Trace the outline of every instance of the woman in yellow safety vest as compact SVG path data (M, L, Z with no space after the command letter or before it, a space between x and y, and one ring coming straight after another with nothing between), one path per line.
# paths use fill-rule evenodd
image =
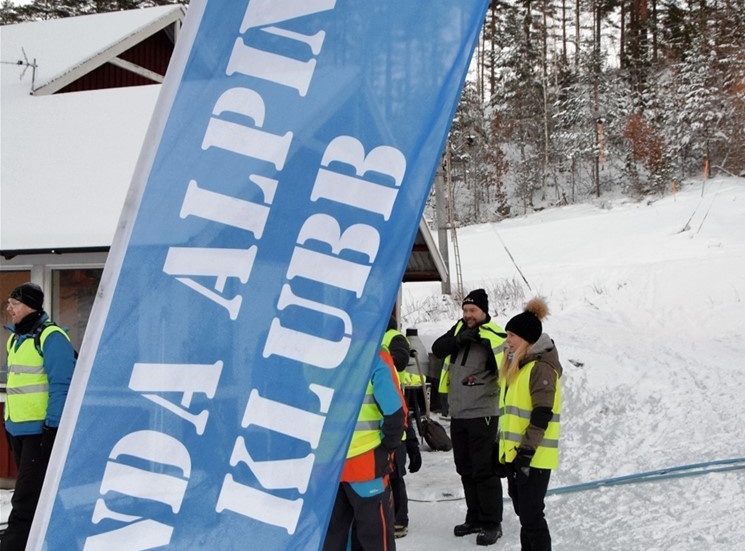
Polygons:
M521 524L521 548L536 551L551 551L551 539L544 513L544 502L551 471L558 467L559 421L561 406L561 389L560 380L562 369L554 343L543 331L541 320L548 315L548 307L543 299L535 298L528 302L524 311L511 319L505 327L507 334L507 352L499 369L500 401L499 461L507 467L508 491Z

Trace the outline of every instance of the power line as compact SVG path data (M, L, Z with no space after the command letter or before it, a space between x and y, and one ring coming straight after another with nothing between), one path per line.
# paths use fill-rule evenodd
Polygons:
M489 226L495 234L499 240L510 259L525 283L529 291L533 292L533 291L527 279L506 245L502 239L499 233L496 229L493 224Z

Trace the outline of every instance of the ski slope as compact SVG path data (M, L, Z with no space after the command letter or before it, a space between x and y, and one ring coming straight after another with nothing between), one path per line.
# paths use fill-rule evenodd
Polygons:
M565 369L560 469L552 476L551 490L678 466L745 457L745 216L745 178L723 178L690 184L674 196L642 202L603 199L602 203L561 207L506 221L463 228L458 231L465 291L478 287L498 290L507 279L523 290L525 299L491 314L502 326L533 293L546 297L552 312L543 327L555 340ZM623 550L730 551L745 549L745 467L743 462L730 471L704 474L693 471L672 473L670 478L548 496L546 512L555 549L575 551ZM450 453L428 452L420 472L406 477L411 502L409 535L397 542L400 551L435 551L475 547L475 535L456 540L451 528L465 519L465 504ZM421 307L440 292L439 284L406 284L403 296L405 326L416 325L427 346L455 321L439 312L424 320ZM504 535L494 548L519 551L519 523L509 501L505 502Z
M493 318L503 325L533 293L545 296L553 313L543 327L555 340L564 365L561 464L551 481L550 491L622 477L633 478L624 485L607 485L548 496L546 512L556 551L737 551L745 548L745 469L733 463L734 470L704 474L690 470L670 473L671 478L633 481L634 475L685 465L745 457L745 201L745 178L728 178L690 184L674 196L640 202L622 199L550 209L525 217L459 229L458 237L466 290L482 286L491 292ZM410 535L397 541L398 551L446 551L476 547L475 535L455 539L451 528L464 520L465 506L450 452L424 451L422 471L406 476L410 500ZM455 322L439 284L405 284L403 295L404 327L418 327L420 337L428 345ZM519 523L507 500L503 522L504 536L492 549L519 551ZM0 523L8 518L10 492L0 490ZM497 288L522 289L523 296L495 297Z

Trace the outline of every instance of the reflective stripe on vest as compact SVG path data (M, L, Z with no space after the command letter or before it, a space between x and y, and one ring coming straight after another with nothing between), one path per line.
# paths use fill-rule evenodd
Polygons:
M491 344L496 363L496 367L500 365L502 360L502 355L506 346L506 342L504 338L490 331L481 330L483 328L492 326L490 322L479 327L479 336L483 339L487 339ZM446 394L449 392L450 376L450 367L452 360L452 355L449 355L444 359L438 387L438 393ZM464 326L463 322L461 319L457 324L454 333L456 336Z
M349 458L357 456L377 447L382 443L381 434L381 425L383 416L375 401L373 391L373 385L369 381L354 431L346 457Z
M536 362L532 361L522 367L514 381L507 388L505 393L505 380L500 378L500 418L499 455L507 463L513 462L516 452L528 427L533 407L530 391L530 378L532 370ZM531 463L532 467L547 469L556 469L558 465L558 454L561 401L561 387L557 376L556 390L552 410L554 414L545 431L544 438L536 451Z
M49 394L49 384L46 372L43 365L43 358L38 352L32 335L27 336L16 349L14 335L11 335L7 343L8 357L8 365L7 394L4 415L5 420L16 422L43 421L46 417ZM51 325L42 332L40 339L40 343L42 347L47 337L54 332L59 332L69 339L66 333L59 327Z

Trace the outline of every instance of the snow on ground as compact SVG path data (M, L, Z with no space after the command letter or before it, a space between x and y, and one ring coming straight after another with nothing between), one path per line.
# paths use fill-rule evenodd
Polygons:
M639 203L626 200L602 205L578 205L546 210L529 216L459 229L458 237L465 291L481 286L490 291L505 288L504 281L518 282L525 295L521 300L506 301L508 310L491 313L502 326L535 293L546 297L552 312L543 327L555 340L565 367L560 469L552 476L551 489L671 467L731 458L744 458L745 384L745 179L729 178L691 184L675 196ZM617 486L549 496L546 511L556 550L591 550L736 550L745 549L745 469L728 472ZM411 499L409 536L397 542L400 551L432 551L475 546L475 535L456 540L451 529L466 516L462 490L449 453L425 452L423 470L406 478ZM403 319L412 318L427 346L454 323L454 318L423 319L428 298L439 293L439 284L406 284L404 291ZM508 500L505 504L504 535L496 547L508 551L519 550L519 524ZM521 271L533 291L522 281Z
M12 496L12 491L8 490L0 490L0 529L5 527L5 525L7 522L10 511L10 500Z
M556 342L565 367L560 469L552 476L551 489L665 468L731 458L745 458L745 399L743 395L745 352L745 179L729 178L691 184L674 196L639 203L626 200L562 207L497 223L462 228L458 234L465 290L482 287L490 291L495 320L502 325L535 293L545 296L553 312L543 326ZM556 550L579 551L733 551L745 548L745 469L618 486L548 496L546 511ZM451 528L465 519L462 489L450 453L425 451L422 471L406 476L410 499L410 535L397 541L399 551L441 551L476 547L475 535L456 539ZM453 324L458 311L449 311L438 284L405 284L403 296L404 327L416 326L426 346ZM505 502L504 537L492 548L519 551L519 525L509 502ZM0 516L8 516L7 493L0 492ZM498 289L511 289L512 296L496 297ZM507 250L530 285L528 289Z

